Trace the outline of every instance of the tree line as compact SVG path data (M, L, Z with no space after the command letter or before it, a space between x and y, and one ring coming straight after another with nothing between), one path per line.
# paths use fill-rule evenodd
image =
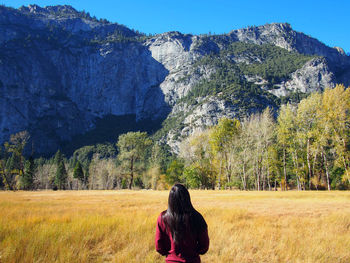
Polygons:
M118 189L129 188L166 189L176 182L182 182L190 188L211 189L274 190L321 190L350 189L350 90L339 84L333 89L328 89L321 93L314 93L296 104L283 104L277 113L268 108L261 113L256 113L242 120L223 118L214 126L193 134L181 142L178 155L171 152L168 146L152 139L146 132L130 132L120 135L116 143L83 147L74 152L73 156L66 158L59 150L51 159L24 157L23 150L29 139L28 132L22 132L12 135L9 142L5 143L0 151L0 174L2 178L0 188L11 190L58 189Z
M199 188L238 188L244 190L252 189L257 190L275 190L279 188L283 190L294 189L300 190L339 189L349 189L350 183L350 90L341 85L337 85L335 89L328 89L322 93L314 93L302 100L296 105L288 104L282 105L275 120L272 111L268 108L261 113L256 113L243 120L221 119L217 125L202 132L193 135L186 139L182 144L180 155L184 161L184 167L182 181L192 187Z

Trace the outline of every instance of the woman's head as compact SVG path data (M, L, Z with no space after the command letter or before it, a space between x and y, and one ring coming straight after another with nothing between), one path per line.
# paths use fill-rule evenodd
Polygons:
M198 234L201 231L206 228L206 224L203 218L193 207L191 202L190 195L186 187L181 184L175 184L171 189L169 195L168 203L168 207L167 211L163 214L163 218L165 223L171 232L174 241L177 245L182 240L190 233L194 235Z
M190 195L186 187L181 184L175 184L171 189L169 194L168 203L168 209L170 213L175 214L181 215L191 213L194 209L191 202Z

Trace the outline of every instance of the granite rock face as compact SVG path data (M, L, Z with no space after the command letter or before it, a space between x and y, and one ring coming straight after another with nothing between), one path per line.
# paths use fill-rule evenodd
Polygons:
M337 64L337 66L349 65L349 58L340 47L330 48L316 39L306 35L303 33L294 31L288 23L275 23L273 24L268 24L263 26L246 28L232 31L228 34L231 39L246 42L262 45L267 43L276 45L289 51L294 51L303 54L316 55L325 57L330 61Z
M120 116L134 114L137 120L162 120L182 112L186 113L180 133L184 137L201 128L215 124L219 118L225 116L234 117L238 110L235 105L215 96L204 98L197 105L185 105L181 100L201 81L209 79L215 68L195 65L199 59L208 54L215 54L234 41L239 41L258 44L272 44L294 52L323 56L309 62L292 74L289 80L278 84L270 92L277 96L284 96L293 91L308 92L333 86L337 82L350 83L350 61L348 56L338 48L331 48L310 37L292 30L289 24L274 24L231 31L227 34L218 36L219 41L203 36L185 35L178 32L170 32L150 37L141 34L118 24L96 19L69 6L41 7L33 5L16 9L0 6L0 142L8 141L10 134L23 130L28 130L32 137L37 154L54 153L63 141L69 141L73 136L84 133L94 127L96 119L109 115ZM177 139L172 139L171 130L165 139L171 145L176 145ZM266 81L259 76L250 80L260 83L263 90Z
M197 36L185 35L178 32L169 32L154 37L147 41L145 44L151 52L153 58L163 65L168 70L168 74L160 86L161 89L165 96L166 102L171 106L175 105L176 101L186 95L193 86L203 79L207 79L213 71L213 69L204 67L194 71L192 69L194 63L203 56L196 50L196 45L199 40Z
M174 152L178 153L181 139L186 137L198 131L203 131L204 129L217 124L220 119L224 117L231 118L235 118L239 110L235 105L215 96L207 96L199 99L196 105L189 105L185 103L179 103L173 108L171 113L169 114L169 118L175 117L179 114L185 115L180 128L171 129L166 137L166 142L171 148Z
M29 130L35 142L36 152L52 152L58 149L60 142L69 140L75 135L93 128L95 119L109 114L118 115L135 114L137 119L151 118L150 119L164 118L169 110L159 86L164 80L168 73L165 67L151 56L151 52L140 42L109 42L98 44L87 42L89 35L64 38L69 30L83 34L82 30L90 30L100 23L92 21L86 24L84 19L76 18L73 11L72 16L55 19L45 15L52 8L40 9L39 15L35 12L39 7L22 8L23 12L7 10L5 7L0 10L0 21L11 26L1 26L5 31L0 36L2 47L0 58L0 108L0 142L7 140L12 133L23 130ZM50 20L65 28L54 28L52 32L44 27ZM68 26L71 19L82 22L87 27Z
M292 92L298 91L303 93L307 93L317 91L321 91L327 88L332 88L335 86L336 80L333 72L331 72L324 58L316 58L306 63L302 68L291 74L291 79L278 85L275 85L273 90L270 90L271 93L279 97L288 95Z

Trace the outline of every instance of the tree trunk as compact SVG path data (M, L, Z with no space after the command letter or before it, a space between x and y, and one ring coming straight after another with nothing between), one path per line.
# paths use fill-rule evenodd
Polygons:
M255 173L256 171L256 187L257 191L260 191L260 180L259 171L259 167L258 160L256 160L255 171L256 169Z
M284 176L285 183L284 186L284 190L286 191L288 190L287 183L287 179L286 164L286 151L284 146L283 149L283 160Z
M222 159L220 158L219 170L218 183L218 188L220 191L221 187L221 180L222 166Z
M130 164L130 176L129 189L131 190L133 182L134 176L134 159L132 156Z
M243 162L243 186L244 190L247 190L246 175L245 166L245 162Z
M12 191L15 189L11 186L13 185L11 184L9 179L7 177L4 171L3 175L5 182L11 192Z
M322 154L324 158L326 172L327 182L327 186L329 191L331 190L330 187L329 174L328 167L327 158L325 153L322 153Z
M224 154L225 158L225 165L226 177L228 185L230 182L230 178L231 180L230 175L230 168L229 166L227 153ZM227 184L226 187L227 189Z
M308 175L308 180L309 190L311 190L311 179L313 175L312 172L310 158L310 140L308 137L307 144L307 161L309 174Z
M305 180L303 180L302 185L302 190L304 190L305 192L306 188L306 184ZM305 169L305 165L303 161L303 164L302 162L303 170Z
M314 159L312 166L312 173L314 177L315 175L315 168L317 156L317 152L316 154L315 152Z
M270 192L271 190L270 177L269 170L267 166L267 179L269 190Z
M292 153L293 159L292 157L294 165L296 171L295 172L297 181L297 185L298 191L301 189L300 184L300 180L298 172L297 156L297 154L295 150L293 155Z
M257 162L257 171L258 187L258 191L262 190L261 189L262 174L262 170L260 157L258 157Z
M347 173L347 178L350 185L350 179L349 170L346 164L346 161L344 156L343 155L343 159L345 171L346 175Z
M267 182L269 190L270 192L271 190L270 178L269 169L269 159L267 147L266 145L265 149L266 149L265 151L266 155L265 153L266 157L266 174Z
M263 167L261 167L261 173L262 177L261 175L262 186L262 190L265 191L266 174L264 173L263 172Z

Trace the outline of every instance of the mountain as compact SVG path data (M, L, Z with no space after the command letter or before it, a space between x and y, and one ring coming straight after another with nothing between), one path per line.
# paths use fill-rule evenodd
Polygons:
M140 129L155 132L156 138L167 143L176 151L179 140L196 130L216 123L220 117L243 117L269 106L276 109L284 101L301 98L303 94L333 86L337 83L350 84L350 58L339 48L331 48L311 37L293 30L289 24L273 24L236 30L222 35L191 35L173 32L150 36L131 30L124 26L103 19L99 20L84 12L79 12L70 6L51 6L42 8L36 5L16 9L0 6L0 142L7 140L11 134L23 130L30 132L36 154L50 154L65 146L70 151L77 147L106 140L115 141L121 132Z

